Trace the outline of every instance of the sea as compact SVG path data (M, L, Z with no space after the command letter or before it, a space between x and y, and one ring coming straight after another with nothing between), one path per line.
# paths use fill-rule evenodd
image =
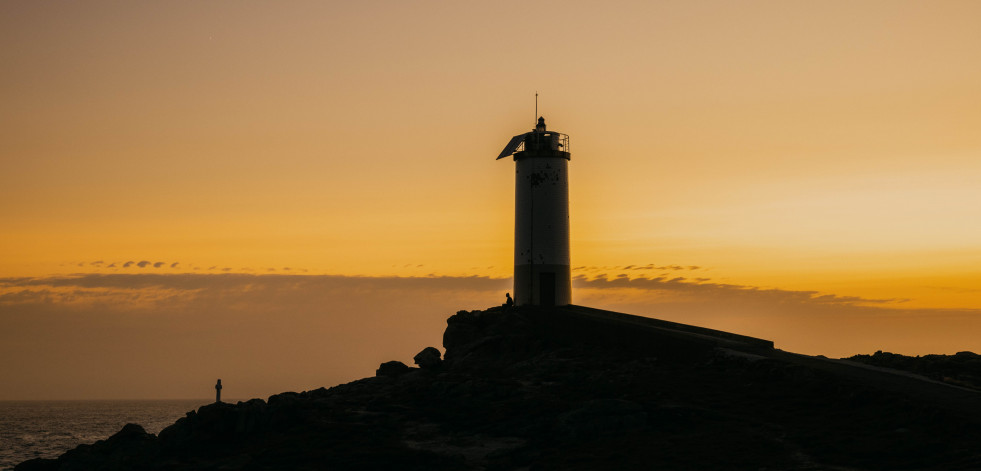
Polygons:
M16 464L34 458L55 458L81 444L89 444L105 439L119 431L127 423L141 424L147 432L155 434L189 412L209 403L206 399L191 400L96 400L74 401L0 401L0 471L12 470Z

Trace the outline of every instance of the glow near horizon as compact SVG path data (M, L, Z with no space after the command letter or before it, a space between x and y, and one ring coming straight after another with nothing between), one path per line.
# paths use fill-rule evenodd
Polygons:
M981 222L976 209L981 201L981 62L981 36L974 23L981 10L976 2L831 2L815 5L762 2L621 2L601 8L576 2L470 4L361 2L357 4L306 2L272 5L230 2L184 5L159 2L46 6L12 2L2 5L0 44L8 68L2 79L0 205L5 225L0 237L0 276L42 275L72 271L67 262L163 260L236 269L293 266L319 273L416 276L480 274L500 277L511 275L513 164L492 159L510 136L532 127L532 96L537 89L549 127L572 135L572 234L574 266L697 265L709 268L713 281L868 297L910 299L906 307L981 308Z

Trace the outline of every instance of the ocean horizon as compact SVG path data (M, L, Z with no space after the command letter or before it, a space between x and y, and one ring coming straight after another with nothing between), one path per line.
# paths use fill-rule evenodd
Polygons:
M0 400L0 471L12 470L18 463L35 458L55 458L81 444L90 444L107 438L116 433L127 423L138 423L149 433L156 434L182 417L188 412L213 402L213 399L173 399L93 400ZM225 401L235 403L237 399Z

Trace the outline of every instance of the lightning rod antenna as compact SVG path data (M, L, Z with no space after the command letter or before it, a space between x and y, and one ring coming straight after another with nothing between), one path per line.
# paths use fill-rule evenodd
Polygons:
M538 116L538 93L536 90L535 99L535 115L534 119L536 123L537 122Z

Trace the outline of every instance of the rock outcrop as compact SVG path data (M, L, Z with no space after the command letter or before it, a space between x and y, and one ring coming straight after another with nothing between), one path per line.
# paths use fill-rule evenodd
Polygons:
M935 380L958 386L981 390L981 355L967 351L958 352L953 355L938 355L908 356L886 352L878 351L871 355L856 355L847 359L853 361L875 366L907 371L925 376Z
M765 340L578 307L548 309L495 309L458 313L447 320L442 359L428 348L416 356L417 369L395 361L381 364L376 376L325 389L279 395L235 404L212 404L191 412L155 437L131 424L107 440L72 450L56 460L33 460L19 465L16 470L135 469L241 470L306 469L494 470L609 469L790 470L981 469L981 393L839 361L780 352Z
M399 361L389 361L381 364L376 371L376 376L398 376L412 370L412 368Z
M442 363L441 354L439 350L434 347L427 347L414 356L413 360L421 369L432 370L439 368Z

